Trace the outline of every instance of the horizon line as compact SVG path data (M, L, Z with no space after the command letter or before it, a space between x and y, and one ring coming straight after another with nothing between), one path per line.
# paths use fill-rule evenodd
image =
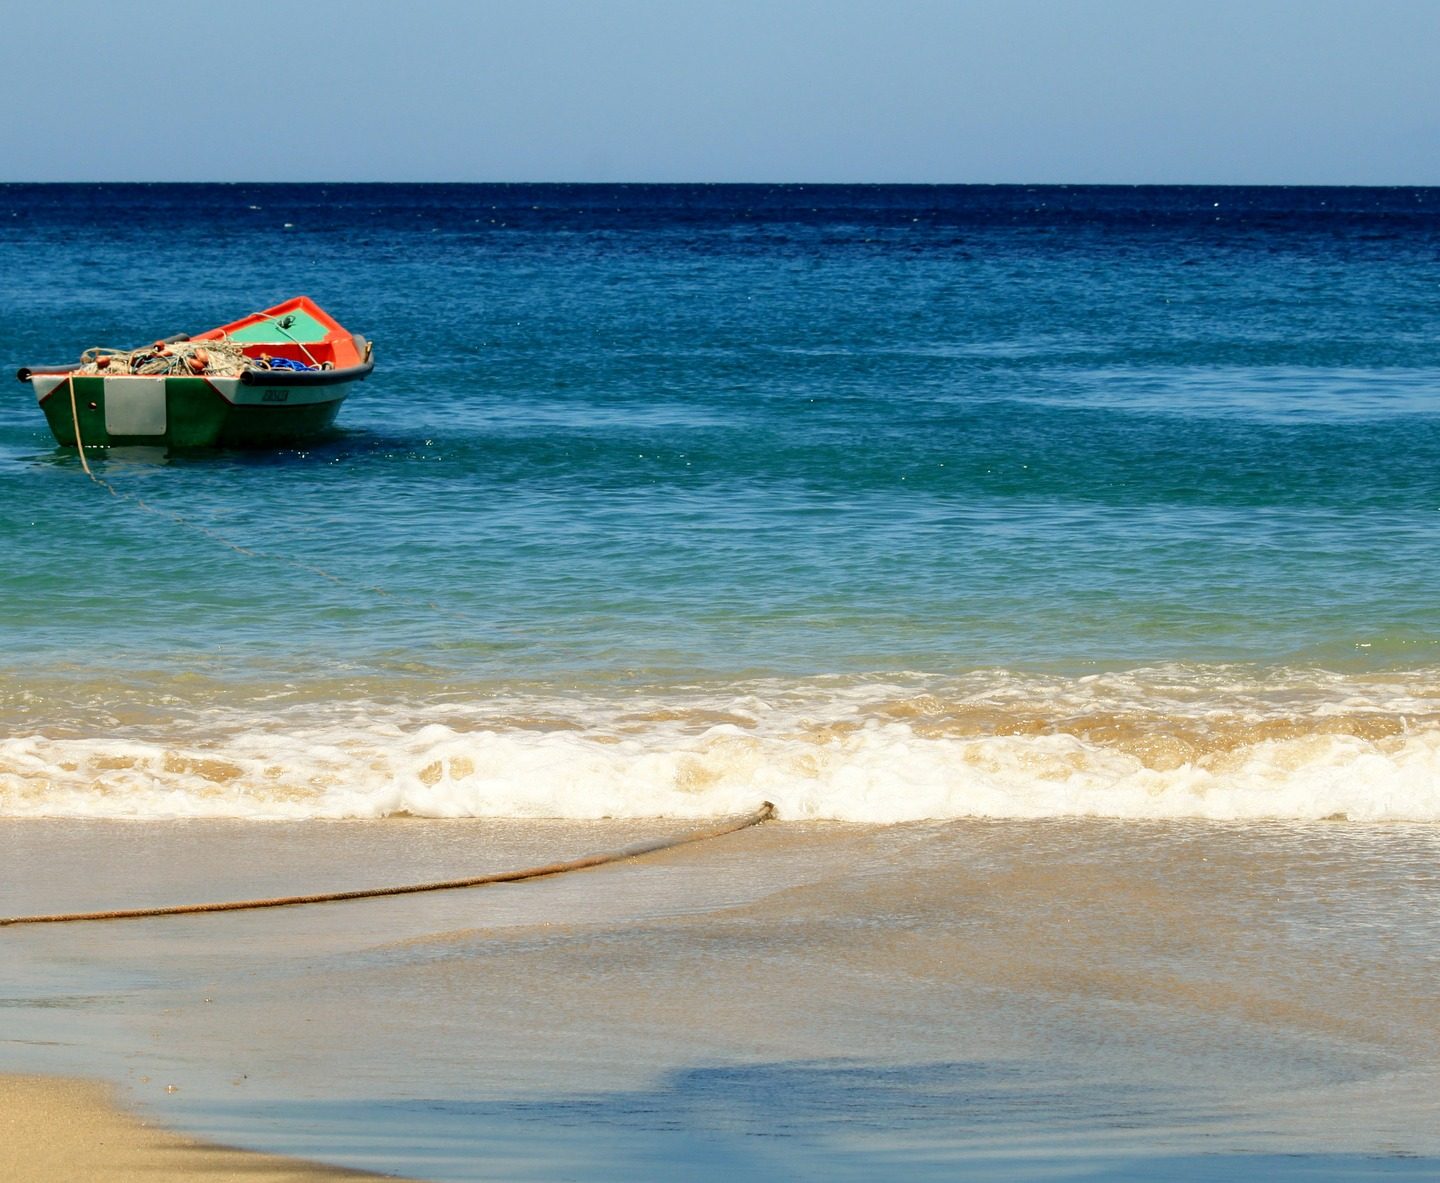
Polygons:
M152 180L87 178L83 179L0 179L0 187L53 185L90 186L229 185L241 186L284 185L406 185L651 187L886 188L990 188L1139 189L1143 188L1248 189L1440 189L1440 182L1363 182L1129 181L850 181L816 180L785 181L641 180L391 180L369 179L287 180L183 179Z

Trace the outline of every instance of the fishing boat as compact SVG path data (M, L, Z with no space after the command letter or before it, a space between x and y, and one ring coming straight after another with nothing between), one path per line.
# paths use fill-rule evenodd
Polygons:
M17 378L31 385L58 444L84 448L137 445L201 448L301 442L330 428L352 384L367 377L373 369L371 342L343 327L308 297L300 296L199 334L170 336L133 350L89 348L70 365L21 367Z

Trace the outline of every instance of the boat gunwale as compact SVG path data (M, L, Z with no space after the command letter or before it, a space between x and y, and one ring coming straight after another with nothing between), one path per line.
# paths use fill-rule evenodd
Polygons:
M236 375L198 375L202 377L234 377L247 386L321 386L363 380L374 370L374 360L350 367L315 370L245 370ZM16 375L18 382L28 383L32 376L68 374L82 368L83 362L69 365L20 367ZM84 375L88 377L102 376L110 380L118 378L155 377L144 375L118 375ZM191 378L197 375L180 374L159 376L168 378Z
M250 386L323 386L341 382L360 381L367 377L374 369L374 360L348 367L316 370L243 370L238 376L241 383Z

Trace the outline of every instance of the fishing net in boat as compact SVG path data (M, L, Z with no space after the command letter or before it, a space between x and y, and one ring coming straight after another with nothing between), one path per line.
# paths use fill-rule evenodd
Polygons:
M129 350L96 347L83 351L77 375L224 375L235 376L254 364L244 354L239 343L223 340L159 342Z
M246 356L240 344L225 338L218 339L157 342L130 351L98 347L84 350L76 375L217 376L238 376L243 370L292 369L306 370L313 367L281 358Z

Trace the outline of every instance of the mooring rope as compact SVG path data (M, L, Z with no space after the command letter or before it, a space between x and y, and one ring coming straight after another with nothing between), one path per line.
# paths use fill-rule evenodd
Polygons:
M542 878L595 867L731 834L760 824L774 817L774 804L766 802L755 812L711 828L674 837L635 844L618 850L517 870L417 884L235 901L83 912L32 915L0 918L0 926L124 919L273 908L449 890Z
M69 397L77 448L84 472L93 482L102 483L93 474L88 464L79 424L77 403L72 371L67 373L66 378L69 391Z
M418 597L397 595L383 587L362 583L339 576L317 565L285 555L242 545L220 533L177 512L154 505L137 495L119 488L93 471L86 460L84 446L80 440L77 416L76 421L77 446L85 476L116 499L129 502L145 512L168 520L185 529L200 535L241 556L269 561L319 577L340 587L364 591L383 598L403 599L433 611L443 611L438 603ZM72 389L72 414L74 409Z
M239 544L221 533L194 521L177 512L151 504L136 494L121 489L92 470L88 462L79 424L77 404L72 374L66 374L77 449L84 473L91 481L117 499L130 502L143 511L169 520L185 529L192 531L240 555L272 562L311 574L341 587L360 590L385 598L403 599L437 612L444 611L438 603L413 596L398 596L381 586L362 583L339 576L317 565L285 555Z

